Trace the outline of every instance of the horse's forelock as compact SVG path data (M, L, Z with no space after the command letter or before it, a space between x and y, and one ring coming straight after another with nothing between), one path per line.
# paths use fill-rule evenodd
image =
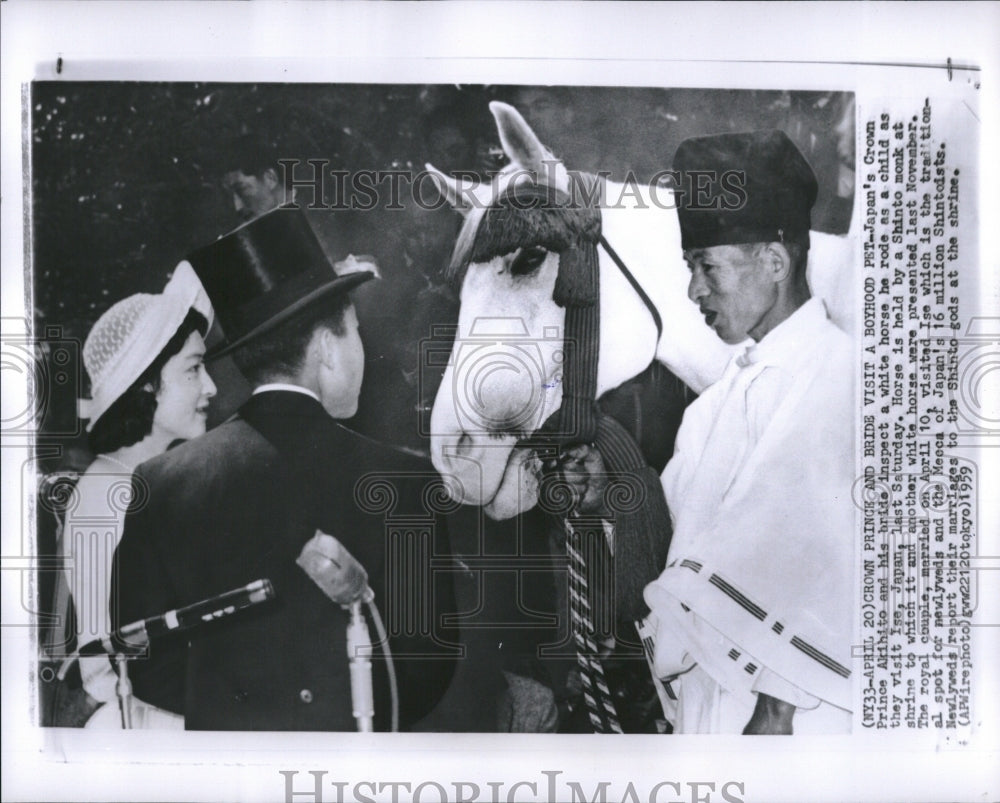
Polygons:
M450 281L461 283L470 264L484 263L513 252L520 248L540 246L550 251L563 252L572 247L585 244L594 245L600 238L601 218L599 209L586 205L575 205L569 195L547 185L521 183L508 187L495 204L485 209L473 209L466 218L460 231L446 275Z

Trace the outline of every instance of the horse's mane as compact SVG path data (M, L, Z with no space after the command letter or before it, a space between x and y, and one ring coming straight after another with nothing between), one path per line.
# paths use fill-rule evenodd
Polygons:
M583 253L593 251L601 236L601 216L599 208L586 203L579 203L575 193L566 193L553 186L531 182L522 182L507 187L494 204L484 209L473 209L466 218L460 231L446 275L449 281L461 283L469 264L486 262L525 247L541 247L560 254L560 267L554 299L559 305L595 303L597 292L574 266ZM584 181L591 177L583 176L576 181Z

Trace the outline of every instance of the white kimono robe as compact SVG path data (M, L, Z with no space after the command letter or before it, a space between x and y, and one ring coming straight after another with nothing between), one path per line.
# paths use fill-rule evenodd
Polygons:
M644 593L657 619L656 668L661 677L675 677L671 687L680 691L674 732L740 732L749 720L759 691L795 704L794 732L847 731L850 726L854 512L852 487L855 476L854 363L850 339L828 320L822 301L813 298L728 366L724 374L686 411L673 457L661 476L675 531L664 572Z

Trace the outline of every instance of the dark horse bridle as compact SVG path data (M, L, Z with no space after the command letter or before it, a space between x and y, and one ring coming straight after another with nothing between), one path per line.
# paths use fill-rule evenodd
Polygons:
M571 194L549 185L525 182L509 187L480 220L468 261L486 261L520 247L539 246L558 253L560 259L553 299L565 309L563 352L562 401L559 409L535 432L517 445L552 454L573 444L586 443L597 448L609 473L617 478L617 497L628 500L639 499L640 505L626 504L615 512L615 608L618 616L628 621L642 618L648 611L642 598L642 588L657 577L665 562L670 530L669 516L657 472L652 471L630 431L598 407L596 395L600 344L600 301L598 247L603 248L649 310L657 327L657 343L663 328L661 315L627 266L601 232L601 210L594 202L597 176L575 173ZM561 500L545 499L547 511L555 512ZM579 203L578 189L589 202ZM563 515L573 515L564 505Z
M613 624L616 643L624 650L618 657L642 660L644 654L649 657L650 644L634 635L633 625L649 613L642 596L643 588L657 577L665 564L672 529L658 471L651 467L639 445L642 427L633 420L633 432L606 410L623 414L596 398L600 335L600 278L598 248L603 248L650 312L657 329L657 344L663 332L663 319L648 295L602 233L597 176L573 173L572 195L549 185L527 182L510 186L479 220L467 219L467 225L477 225L475 231L464 231L449 269L453 277L471 262L485 262L523 248L540 247L559 255L559 266L552 299L565 310L562 373L562 398L560 409L517 446L531 449L543 460L574 444L585 443L597 448L610 478L604 498L614 520L614 551L611 559L601 517L578 515L572 495L563 483L542 482L539 494L539 507L559 520L559 530L565 530L571 590L584 590L594 634L606 627L606 614L598 626L593 605L613 606ZM596 669L601 678L589 687L588 707L593 728L601 732L621 732L621 704L612 703L591 638L584 654L577 649L578 662ZM579 189L587 200L580 204L574 196ZM641 375L649 377L656 357Z

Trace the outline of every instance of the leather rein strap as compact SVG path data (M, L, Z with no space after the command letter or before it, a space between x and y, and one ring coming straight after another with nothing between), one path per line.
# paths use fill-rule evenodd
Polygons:
M612 247L602 233L599 242L601 246L610 257L637 294L644 303L651 315L657 328L657 344L663 333L663 323L661 315L646 292L638 282L619 255Z

